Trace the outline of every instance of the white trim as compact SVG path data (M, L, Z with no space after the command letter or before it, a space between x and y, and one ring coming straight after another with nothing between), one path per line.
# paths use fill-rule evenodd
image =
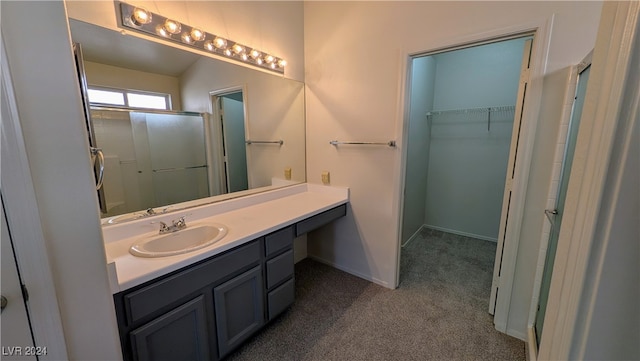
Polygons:
M432 225L425 224L423 227L426 228L444 232L463 236L492 242L496 243L498 238L494 238L486 236L460 231Z
M377 278L373 277L369 274L364 274L353 269L348 267L345 267L336 263L319 257L314 255L309 255L306 257L321 263L332 267L345 272L363 279L374 283L387 288L398 288L396 287L392 287L386 282Z
M400 73L398 84L397 113L396 134L401 134L396 140L397 149L400 149L400 162L395 162L397 168L393 171L400 176L395 177L393 187L398 196L394 198L391 214L398 214L398 218L395 219L397 232L396 237L397 242L393 261L395 261L395 274L393 288L398 288L400 281L400 272L402 240L402 231L404 212L404 195L406 183L406 166L408 155L408 149L405 145L408 139L410 108L410 95L413 58L406 49L402 49L399 55L400 57L399 62L400 66L398 70Z
M526 343L528 336L526 332L527 331L523 332L522 331L510 328L508 328L503 332L506 334L513 337L525 342Z
M637 33L637 23L640 10L640 2L604 2L583 114L581 121L565 206L565 212L561 229L551 283L548 305L539 353L540 359L570 359L576 357L570 353L575 346L580 353L584 345L586 335L575 327L580 316L579 309L587 274L588 260L594 240L599 214L616 128L620 120L619 113L630 62L633 35Z
M400 246L403 248L407 246L407 245L415 239L418 238L421 232L426 226L424 225L422 225L410 236L405 243Z
M67 351L55 287L42 228L40 217L25 146L7 57L3 37L1 43L1 70L2 74L1 89L8 101L8 118L2 117L2 138L1 143L2 165L2 196L6 206L6 215L12 234L18 267L30 295L27 305L36 346L47 346L47 354L39 358L43 360L61 360L68 359Z
M242 85L232 86L216 90L213 90L209 92L211 111L215 118L215 121L219 121L220 117L220 110L216 104L219 99L224 95L233 93L242 92L243 98L243 104L245 136L245 141L251 139L249 123L248 90L248 86L246 84ZM250 189L255 188L253 178L250 172L251 166L253 164L251 151L247 151L246 155L248 182L248 188ZM226 185L229 185L228 172L224 169L227 174ZM227 163L225 159L223 165L223 169ZM224 133L220 135L224 138ZM228 191L225 186L226 191Z
M527 336L526 349L527 355L526 353L527 359L529 361L537 361L538 353L537 354L538 349L536 337L534 328L530 326L527 331Z

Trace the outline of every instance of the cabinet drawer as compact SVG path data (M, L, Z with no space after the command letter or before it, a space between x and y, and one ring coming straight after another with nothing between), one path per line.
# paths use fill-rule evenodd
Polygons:
M291 226L275 232L266 236L265 239L265 249L266 257L268 258L273 255L280 251L292 246L294 237L293 226Z
M293 278L283 284L272 291L268 293L268 320L271 320L288 308L294 302L295 292L295 284Z
M296 231L295 235L298 236L318 228L324 225L329 223L334 220L346 215L346 204L343 204L334 208L321 213L301 221L296 224Z
M292 276L294 272L294 259L293 250L290 250L266 262L267 278L267 288L269 289L276 285L282 281Z
M206 286L222 280L252 265L260 262L261 254L261 245L259 241L253 241L252 243L244 245L195 266L125 295L124 302L126 313L126 320L129 325L142 321L157 311L170 306L184 297Z

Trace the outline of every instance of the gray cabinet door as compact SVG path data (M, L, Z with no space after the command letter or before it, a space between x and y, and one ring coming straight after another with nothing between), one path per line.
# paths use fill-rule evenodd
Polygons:
M210 334L206 322L207 318L205 314L205 295L200 295L194 299L134 330L130 334L134 360L212 360L210 350L215 349L210 343L215 341L215 337Z
M264 297L262 273L262 266L258 266L214 288L214 296L219 356L223 357L262 327L264 323Z

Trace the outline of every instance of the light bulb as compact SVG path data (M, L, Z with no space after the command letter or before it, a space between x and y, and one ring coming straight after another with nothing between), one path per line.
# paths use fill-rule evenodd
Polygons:
M213 42L214 46L219 49L225 49L227 45L227 41L225 39L218 37L216 37Z
M232 49L234 53L239 54L243 53L244 51L244 47L236 43L236 44L233 45Z
M232 54L231 50L230 49L226 49L225 48L224 53L226 56L231 56Z
M256 62L258 65L262 65L263 64L263 60L262 58L258 58L257 60L256 58Z
M273 69L277 68L275 67L277 66L275 62L272 62L270 65L271 68Z
M281 58L278 62L278 66L283 68L284 67L285 67L287 63L286 60L282 59Z
M189 33L185 32L183 34L182 32L181 39L182 41L187 44L193 44L194 42L193 38L192 37Z
M204 43L204 48L209 51L214 51L215 49L215 47L212 41L209 40Z
M192 28L190 34L193 41L201 41L205 39L206 35L204 32L196 28Z
M254 49L250 52L250 54L251 58L256 59L260 57L261 56L261 52Z
M164 27L163 25L157 25L155 29L156 33L161 36L164 37L169 37L170 35Z
M271 55L266 55L264 59L265 61L265 62L269 63L269 64L274 62L275 58Z
M132 15L131 19L134 24L139 26L150 23L152 19L152 14L150 13L146 10L142 8L135 8Z
M181 25L179 22L169 19L167 19L164 24L164 27L168 33L172 34L176 34L180 33L181 29Z
M247 61L248 59L248 55L246 53L242 53L241 57L243 59L241 60Z

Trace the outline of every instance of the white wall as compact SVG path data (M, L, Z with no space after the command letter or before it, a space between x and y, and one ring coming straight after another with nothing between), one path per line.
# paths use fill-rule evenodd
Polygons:
M435 55L437 66L434 102L434 110L450 110L492 106L511 105L515 104L517 94L523 50L525 39L523 38L479 46Z
M260 140L283 140L284 144L280 146L271 144L267 145L255 144L247 146L247 152L249 187L253 188L271 185L272 177L284 178L284 169L289 166L292 170L292 181L305 181L305 160L303 155L305 147L304 98L304 87L302 83L265 73L253 71L225 62L218 62L208 58L201 58L181 76L182 103L185 110L199 112L211 112L211 102L209 93L239 86L244 86L247 129L247 139Z
M583 340L578 347L574 347L571 358L590 360L640 360L640 281L640 195L640 88L640 75L634 67L640 60L640 22L636 22L635 44L630 63L631 67L624 98L622 102L624 110L620 112L620 122L616 134L601 208L589 262L577 328L582 331Z
M434 49L463 42L471 36L516 26L525 23L546 21L554 16L553 31L549 45L546 74L551 75L560 69L579 62L593 46L601 7L600 2L470 2L466 3L432 2L305 2L304 19L307 117L307 165L309 182L318 183L321 171L330 170L333 185L350 187L350 207L347 217L309 236L309 254L341 268L389 287L395 287L399 230L400 184L403 122L402 93L408 53ZM541 182L528 181L527 210L535 216L525 217L518 250L519 258L532 258L531 263L518 263L514 285L519 286L512 296L512 308L522 308L519 312L510 312L508 327L514 334L525 335L527 318L535 271L535 256L538 252L544 205L548 190L555 140L561 109L543 106L539 119L546 126L539 126L539 130L551 132L551 137L539 132L534 149L534 162L541 161L539 167L532 168L534 181L542 172ZM327 142L334 138L349 140L388 140L394 138L400 141L398 149L382 147L332 147ZM559 88L545 88L546 96L563 98L563 85ZM532 202L539 197L542 205Z
M179 84L179 79L176 77L134 70L98 63L87 61L85 59L85 71L88 85L110 87L123 89L142 90L152 92L171 94L172 110L182 110L181 99Z
M140 6L183 23L199 27L203 30L273 54L286 60L285 78L304 81L303 34L303 2L293 1L149 1L132 0L126 2L133 5ZM109 0L66 0L70 17L114 30L120 31L116 24L116 2ZM149 39L149 37L132 32L127 33Z
M635 125L632 130L627 128L632 134L624 164L612 164L613 172L621 172L621 180L616 180L606 188L612 191L606 195L605 205L610 207L612 224L608 230L604 224L599 225L599 234L595 240L596 250L591 258L590 276L584 298L593 302L592 308L583 308L584 315L581 320L591 316L586 333L585 349L583 359L592 360L640 360L640 283L640 243L638 239L640 232L640 167L640 127L636 118ZM618 152L612 159L623 159ZM621 134L617 139L622 142L625 135ZM601 219L602 224L609 220ZM619 189L615 183L619 181Z
M88 149L88 140L64 5L62 2L12 2L2 1L2 37L5 42L9 65L14 85L17 105L28 157L45 240L53 275L69 358L74 360L105 359L113 360L121 357L113 304L106 269L106 259L101 232L98 205ZM37 297L39 289L30 289L31 297Z
M487 111L471 111L467 113L448 113L431 117L431 147L426 195L426 209L425 224L431 228L483 239L497 241L514 115L514 111L492 111L490 126ZM525 39L516 39L435 55L436 73L434 96L434 110L457 110L503 106L514 106L516 102Z
M404 197L402 233L402 243L406 242L414 233L420 229L425 222L425 204L427 184L427 174L429 159L430 126L426 114L433 109L434 87L436 64L434 57L420 57L412 60L411 79L411 92L409 122L409 132L407 144L407 160Z

